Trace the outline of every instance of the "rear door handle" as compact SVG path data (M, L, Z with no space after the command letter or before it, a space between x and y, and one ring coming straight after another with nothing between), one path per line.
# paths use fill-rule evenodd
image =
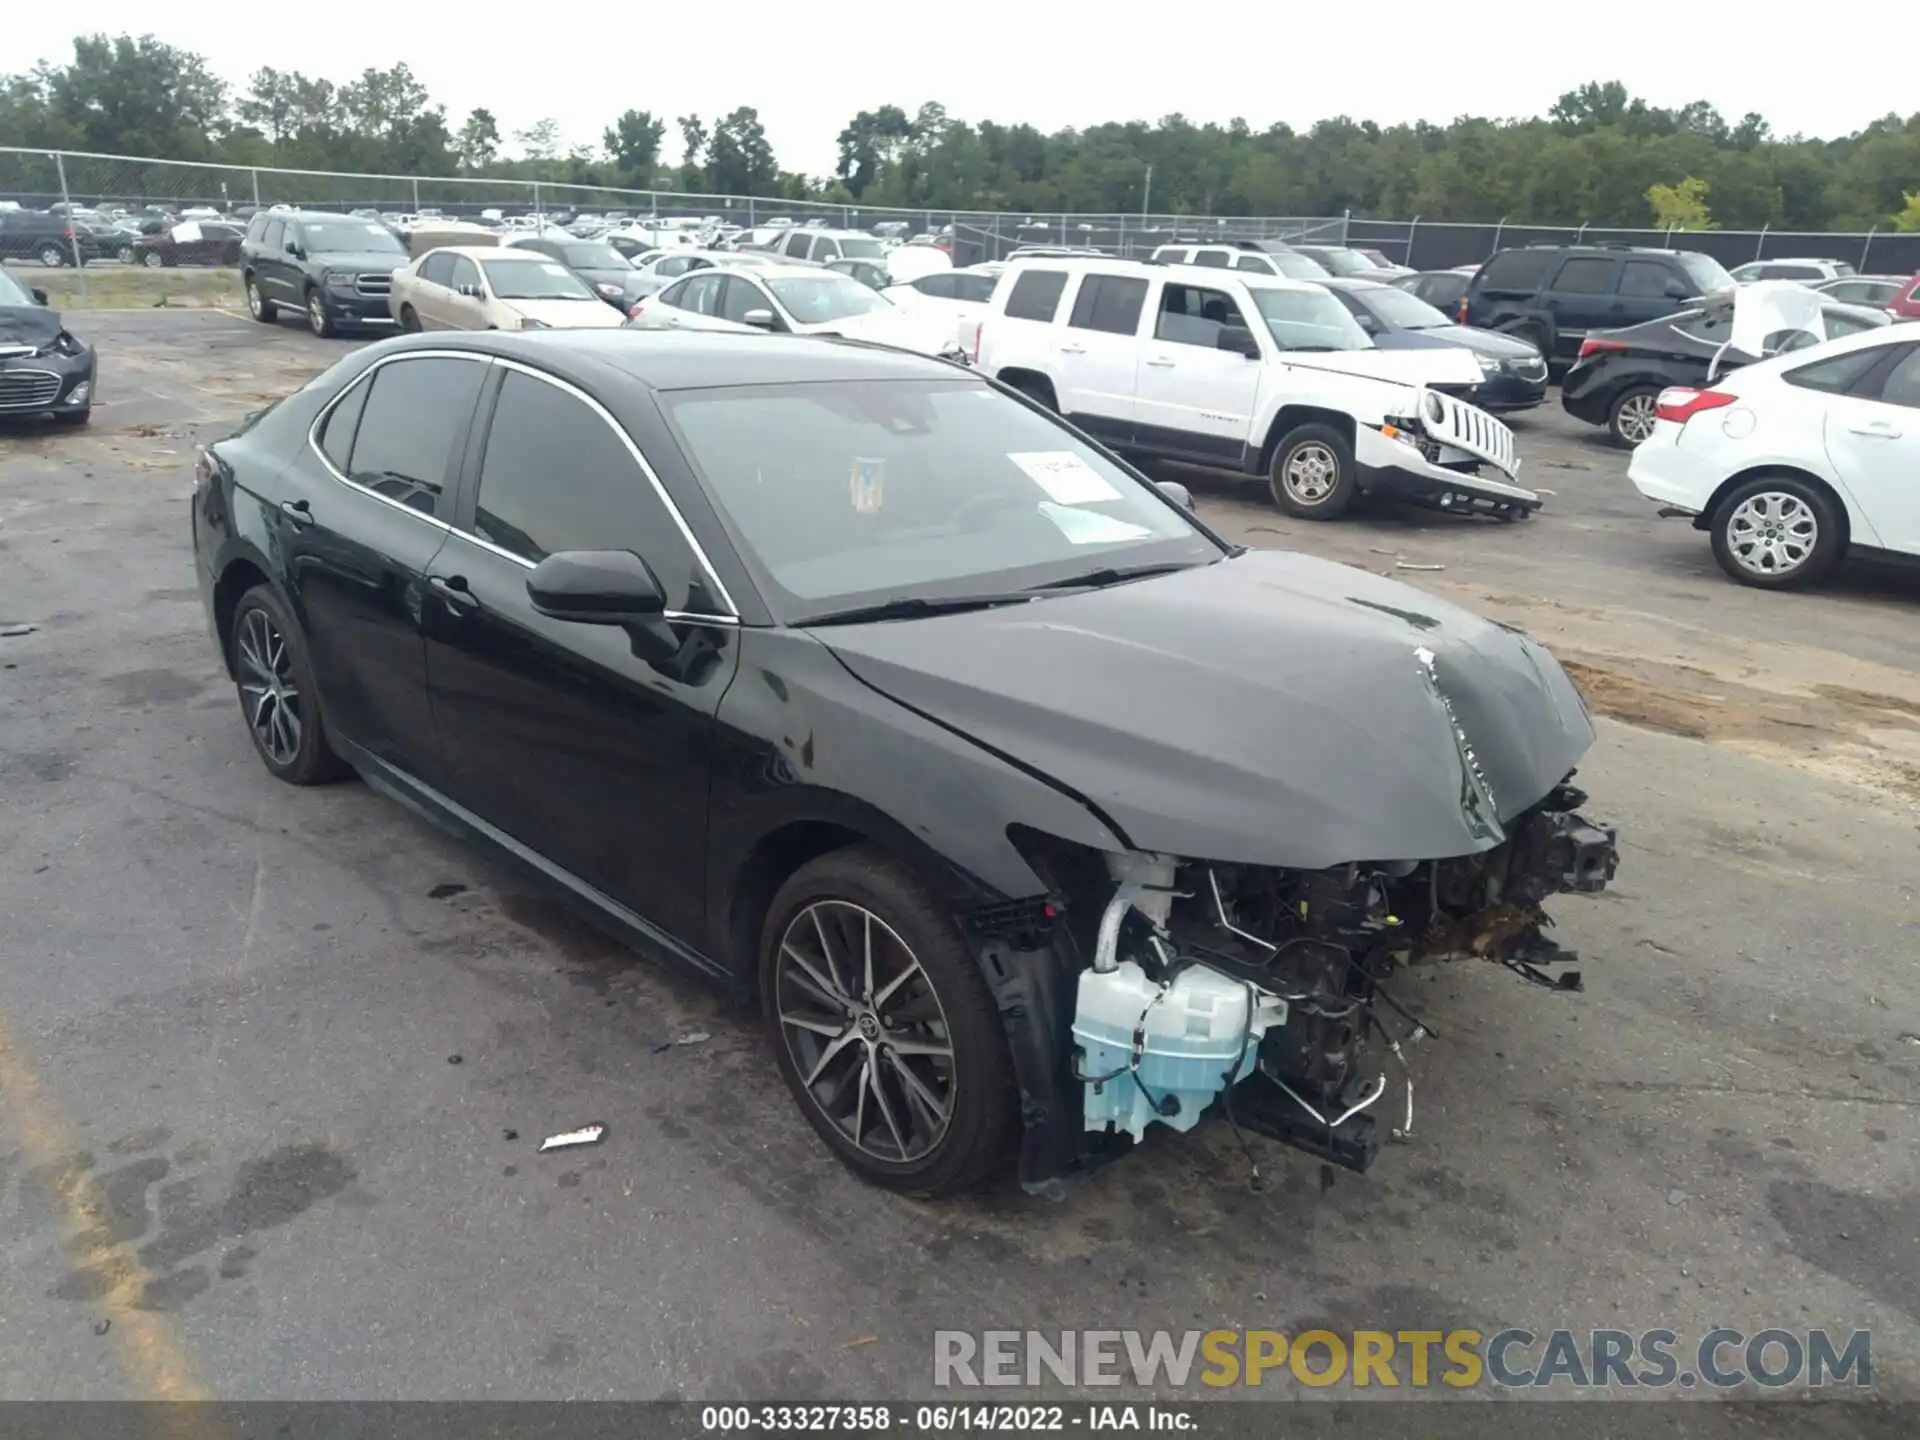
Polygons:
M315 518L312 514L308 500L303 499L283 502L279 506L281 512L298 529L315 523Z
M1062 344L1058 347L1061 354L1078 355L1085 353L1085 346L1074 344Z
M443 577L435 576L429 578L429 585L447 606L455 612L465 613L477 607L479 602L471 592L465 577L457 575Z
M1848 427L1851 432L1864 437L1894 439L1900 438L1901 432L1890 424L1876 421L1865 425Z
M1162 357L1153 357L1147 359L1144 363L1149 366L1159 368L1169 368L1174 366L1176 362L1172 358Z

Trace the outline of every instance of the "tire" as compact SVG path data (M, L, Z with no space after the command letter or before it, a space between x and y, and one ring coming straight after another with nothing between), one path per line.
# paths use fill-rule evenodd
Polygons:
M303 786L325 783L343 777L348 769L328 744L313 673L303 638L276 592L263 584L244 593L235 610L227 643L235 666L236 690L250 739L268 772L288 784ZM291 732L283 723L291 717Z
M163 254L156 250L149 250L143 257L143 263L148 268L163 268L166 264L166 260Z
M256 276L247 275L244 284L250 314L255 319L263 323L274 323L277 319L277 306L261 292Z
M1846 550L1839 509L1823 487L1793 475L1761 476L1742 484L1727 495L1715 511L1709 527L1713 554L1725 573L1738 583L1765 589L1788 589L1815 583L1832 572Z
M1660 389L1650 386L1631 386L1614 398L1608 409L1607 429L1610 440L1621 448L1632 449L1651 435L1654 422L1654 404Z
M409 304L403 304L401 308L400 325L402 330L409 333L420 333L422 329L421 323L415 309Z
M1270 492L1278 508L1295 517L1314 520L1330 520L1345 512L1358 495L1357 468L1351 444L1341 432L1326 424L1312 423L1290 430L1275 449L1269 475Z
M759 945L763 1014L780 1070L803 1115L838 1158L862 1178L884 1188L922 1197L968 1192L990 1180L1008 1158L1017 1120L1017 1095L1004 1030L979 965L950 917L906 867L886 853L864 846L834 852L804 865L780 889L768 910ZM871 988L857 937L873 935ZM793 1017L844 1027L836 1036L790 1022ZM822 974L822 936L827 936L834 968ZM869 993L884 997L879 1007L866 1004ZM945 1058L926 1052L945 1044Z
M66 250L58 244L49 242L42 245L37 252L37 257L42 265L51 268L59 268L68 263L69 256Z
M137 255L132 245L124 245L118 248L117 257L120 264L127 266L131 266L137 263Z
M306 312L309 330L318 338L332 338L339 333L338 328L327 311L324 296L318 287L309 287L306 293Z

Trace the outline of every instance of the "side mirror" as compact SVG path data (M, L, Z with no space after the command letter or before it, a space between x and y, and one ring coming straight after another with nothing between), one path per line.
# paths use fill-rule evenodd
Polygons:
M645 561L629 551L568 551L548 556L536 566L524 583L534 610L548 618L597 625L623 625L659 619L665 607L665 595L659 582Z
M1378 320L1370 314L1361 314L1354 317L1362 330L1370 334L1376 333L1380 328Z
M36 305L44 307L49 304L48 292L42 288L33 288L30 293L33 300Z
M1693 292L1690 287L1680 282L1670 280L1666 285L1665 298L1683 300L1692 298Z
M1154 483L1162 495L1185 511L1192 513L1195 509L1195 502L1189 489L1179 482L1167 481L1159 481Z
M1259 359L1260 352L1257 342L1251 331L1242 326L1224 325L1217 333L1216 348L1238 354L1251 359Z
M302 258L302 254L301 247L298 241L293 240L289 240L284 243L284 249L285 253L296 258Z
M747 311L742 318L743 323L750 326L767 330L774 330L776 318L773 312L768 309L760 308Z

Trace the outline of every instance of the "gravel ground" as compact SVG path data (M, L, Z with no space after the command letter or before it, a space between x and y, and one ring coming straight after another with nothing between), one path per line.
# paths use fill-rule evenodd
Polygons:
M1920 733L1915 578L1856 569L1823 594L1775 597L1724 583L1695 531L1654 517L1625 482L1622 456L1552 407L1517 421L1529 481L1554 493L1535 520L1508 526L1389 511L1318 527L1285 520L1248 487L1188 473L1207 519L1248 544L1300 547L1405 578L1531 630L1557 649L1606 720L1582 781L1623 835L1620 880L1604 897L1559 901L1562 942L1583 952L1587 994L1547 994L1493 968L1451 967L1413 987L1441 1036L1420 1052L1417 1133L1359 1178L1256 1141L1262 1188L1224 1126L1166 1136L1056 1205L1009 1190L959 1203L908 1203L851 1181L798 1121L751 1024L697 986L638 963L544 898L356 784L302 792L272 783L253 757L203 627L186 533L192 446L346 353L295 329L206 312L90 316L103 396L90 432L0 432L0 620L38 627L0 642L0 1253L0 1396L28 1398L217 1394L227 1398L857 1398L928 1394L935 1328L1671 1328L1689 1342L1715 1326L1872 1329L1876 1392L1920 1397L1920 981L1914 968ZM538 1137L596 1119L612 1127L598 1150L536 1157ZM709 1041L655 1051L692 1029Z

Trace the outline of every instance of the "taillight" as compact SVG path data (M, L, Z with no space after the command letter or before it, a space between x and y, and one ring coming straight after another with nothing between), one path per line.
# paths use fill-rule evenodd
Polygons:
M1674 387L1663 390L1657 397L1655 408L1657 419L1683 425L1695 415L1734 404L1737 397L1729 393L1711 390L1700 390L1688 387Z
M627 320L633 320L640 318L644 311L646 302L644 300L635 303L627 312Z
M1467 296L1463 294L1458 305L1457 323L1463 325L1467 323L1469 308L1469 301Z
M1629 347L1625 342L1590 338L1583 341L1577 355L1578 360L1584 360L1596 354L1624 351Z
M977 366L979 362L982 338L984 331L984 321L980 321L975 325L971 350L970 363Z

